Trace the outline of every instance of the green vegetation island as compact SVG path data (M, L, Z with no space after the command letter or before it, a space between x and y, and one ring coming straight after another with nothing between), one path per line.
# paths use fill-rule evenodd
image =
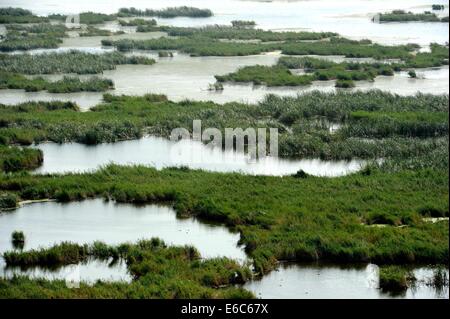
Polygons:
M373 18L373 21L386 22L444 22L448 23L448 17L439 18L436 14L429 11L425 11L424 13L417 13L409 12L402 10L395 10L391 12L379 14ZM433 6L433 10L436 10Z

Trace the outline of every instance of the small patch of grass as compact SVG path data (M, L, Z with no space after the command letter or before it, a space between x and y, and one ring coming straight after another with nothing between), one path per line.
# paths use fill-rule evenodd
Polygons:
M382 290L396 293L404 291L408 288L411 283L415 281L415 278L412 272L400 266L396 266L392 265L393 266L386 266L380 267L380 280L379 285Z

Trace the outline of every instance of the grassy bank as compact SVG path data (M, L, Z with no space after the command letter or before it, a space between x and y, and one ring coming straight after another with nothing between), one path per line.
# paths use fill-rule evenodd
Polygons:
M91 286L82 283L79 289L69 289L63 281L32 280L18 277L8 280L0 279L0 298L162 298L166 299L181 298L254 298L253 294L241 288L236 288L231 285L247 281L251 274L249 269L231 260L224 258L201 260L199 254L195 248L187 246L181 247L167 247L161 240L154 239L141 241L136 244L124 244L117 246L111 246L98 242L91 245L80 245L65 243L43 250L18 253L5 253L5 259L8 263L22 266L39 264L45 266L49 266L55 263L76 263L90 256L98 258L124 258L134 279L131 283L104 283L98 282Z
M62 53L47 53L35 55L24 54L12 55L0 54L0 70L8 72L27 74L45 74L66 73L89 74L96 74L101 73L105 70L110 70L115 69L117 65L128 64L137 64L150 65L156 62L155 60L143 57L135 56L125 56L124 54L117 52L98 54L85 53L76 50Z
M23 89L28 92L35 92L45 90L51 93L69 93L86 91L87 92L103 92L109 90L114 89L114 84L112 80L95 77L83 81L76 77L70 77L66 76L60 80L51 82L41 77L37 77L31 79L19 74L0 71L0 89Z

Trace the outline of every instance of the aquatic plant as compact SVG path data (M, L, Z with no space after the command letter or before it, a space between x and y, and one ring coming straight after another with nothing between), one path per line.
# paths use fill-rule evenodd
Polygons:
M61 281L40 281L38 286L36 281L18 277L11 279L0 279L0 298L11 298L15 296L26 296L31 290L23 288L33 286L34 296L38 296L66 298L78 298L86 294L100 298L122 298L126 297L163 298L254 298L253 294L246 290L234 287L234 284L243 283L251 278L251 272L249 268L234 261L226 258L220 258L201 260L197 251L194 247L186 246L181 247L169 246L157 238L149 240L142 240L134 244L123 244L116 246L110 246L100 242L96 242L90 245L81 245L70 243L62 243L49 248L24 252L13 251L4 253L4 259L8 265L18 265L22 267L38 266L45 267L76 263L91 258L107 259L112 258L122 258L126 260L128 268L135 279L130 283L104 283L98 282L92 286L88 286L82 283L79 289L69 289L65 284L61 286Z
M209 84L208 89L210 91L223 91L224 89L223 84L219 82L216 82L212 84Z
M448 267L447 269L445 266L439 265L433 268L433 275L431 279L427 282L428 285L438 289L443 289L446 287L448 288L449 284L449 280L447 272L448 272Z
M42 151L35 149L22 148L14 146L9 147L0 145L0 171L8 172L12 172L21 170L32 169L39 167L43 161L43 155Z
M236 28L252 28L256 26L256 22L254 21L236 20L232 20L234 21L231 21L232 26Z
M417 95L404 97L378 91L352 93L342 92L331 93L311 92L298 97L279 97L271 95L256 105L233 103L221 106L210 102L169 102L165 96L149 95L138 97L104 95L105 103L97 106L89 112L79 112L66 110L40 111L35 104L24 104L13 107L9 106L0 107L0 114L3 124L0 128L0 136L8 143L24 143L38 142L46 139L58 142L76 141L84 143L92 143L111 142L123 139L133 139L147 132L163 136L169 136L172 129L179 126L192 130L192 119L201 119L205 127L216 127L223 131L227 127L256 127L262 123L279 128L279 155L285 157L319 157L323 159L350 159L356 157L369 159L384 158L410 159L437 151L445 155L445 149L448 145L447 133L448 127L448 96ZM320 119L343 124L339 131L335 134L330 133L328 127L316 124Z
M353 80L351 79L338 79L335 84L335 87L340 88L351 88L355 87L355 84Z
M82 12L79 14L80 20L79 22L82 24L99 24L104 23L109 21L113 21L117 19L117 16L114 14L107 14L91 12L90 11L88 12ZM48 16L48 19L52 20L65 21L67 17L66 15L58 14L52 14Z
M0 176L0 190L12 189L23 199L55 198L63 189L70 200L104 196L124 202L157 203L171 201L180 216L196 216L206 220L219 221L240 231L242 244L253 261L256 272L264 273L273 268L278 260L307 261L315 259L345 263L370 261L379 264L447 263L448 259L448 223L423 223L418 212L430 202L439 210L448 211L448 180L445 170L426 167L416 170L405 170L392 173L373 168L371 174L354 174L338 178L323 178L311 176L307 178L252 176L235 173L216 173L201 171L170 169L158 170L144 166L126 167L111 165L93 173L61 175L26 175ZM360 222L364 216L381 211L390 214L394 219L398 218L409 227L370 227Z
M414 70L410 70L409 72L408 70L408 76L411 78L417 78L417 75L415 71Z
M213 26L207 26L198 28L192 27L184 27L162 26L158 27L160 31L167 32L169 36L198 37L214 39L241 40L259 40L262 42L276 42L293 41L316 40L321 40L331 38L337 36L337 33L327 32L276 32L268 30L243 28L238 28L230 26L215 25Z
M25 236L23 232L21 231L14 231L11 236L11 238L12 242L19 243L24 243L25 241Z
M444 10L445 8L445 6L443 5L437 4L433 4L432 6L432 10L437 10L435 11Z
M156 26L157 24L156 20L152 19L142 19L136 18L138 19L133 19L128 21L120 19L121 20L118 20L120 25L123 26Z

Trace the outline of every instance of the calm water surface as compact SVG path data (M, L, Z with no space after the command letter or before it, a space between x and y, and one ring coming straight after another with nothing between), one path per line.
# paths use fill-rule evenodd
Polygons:
M235 71L241 67L258 64L263 65L273 65L277 63L280 54L276 52L262 55L242 57L190 57L184 54L177 54L172 58L158 58L155 53L135 52L156 59L157 63L151 66L139 65L120 65L114 70L104 72L102 76L114 80L116 90L108 92L113 94L140 95L151 93L166 94L170 100L177 101L188 99L195 100L212 101L219 103L234 102L255 103L262 100L268 93L286 96L293 96L315 90L327 92L333 92L337 90L334 81L318 81L309 86L301 87L278 87L274 88L249 84L225 84L223 92L208 91L208 85L215 82L214 75L223 75ZM410 79L406 72L401 72L389 77L383 76L377 77L374 82L358 81L354 90L364 90L379 89L402 95L412 95L418 92L437 94L449 94L449 70L447 66L440 68L433 68L416 70L420 78ZM11 105L29 101L50 101L54 100L73 101L85 110L101 102L103 93L91 92L83 92L64 94L53 94L45 91L37 92L26 92L22 90L0 90L0 103ZM356 60L335 56L326 56L322 58L338 62L345 60ZM64 75L47 75L43 77L53 81L60 79Z
M361 38L369 38L378 42L392 44L415 42L421 44L428 44L432 42L444 43L449 40L448 23L402 23L380 24L372 23L371 19L376 13L400 9L421 12L431 9L431 4L446 4L446 10L439 14L448 15L448 1L442 0L398 0L394 1L376 0L352 0L346 1L344 6L340 1L328 0L298 1L252 1L230 0L219 1L197 0L190 0L188 5L203 8L210 8L216 15L212 17L195 19L191 18L157 19L160 24L167 24L179 26L199 26L209 24L228 24L233 20L255 20L260 28L278 30L305 30L337 32L348 37ZM113 13L117 12L120 7L152 8L156 9L171 6L186 5L186 0L100 0L96 1L84 0L75 1L47 0L3 0L0 6L5 7L10 6L28 8L37 14L44 15L56 12L70 14L86 11Z
M240 172L248 174L279 176L293 174L302 169L307 173L319 176L341 176L360 170L365 162L360 160L344 161L324 161L317 159L290 160L272 157L266 157L255 162L250 160L245 154L241 154L231 151L224 151L220 148L213 148L198 142L187 140L173 142L164 138L150 136L141 139L114 143L107 143L91 146L75 143L66 143L62 144L46 143L35 146L44 152L44 164L34 172L39 173L57 173L90 171L111 163L126 165L139 164L149 165L158 169L174 166L186 166L193 169L201 169L220 172Z

